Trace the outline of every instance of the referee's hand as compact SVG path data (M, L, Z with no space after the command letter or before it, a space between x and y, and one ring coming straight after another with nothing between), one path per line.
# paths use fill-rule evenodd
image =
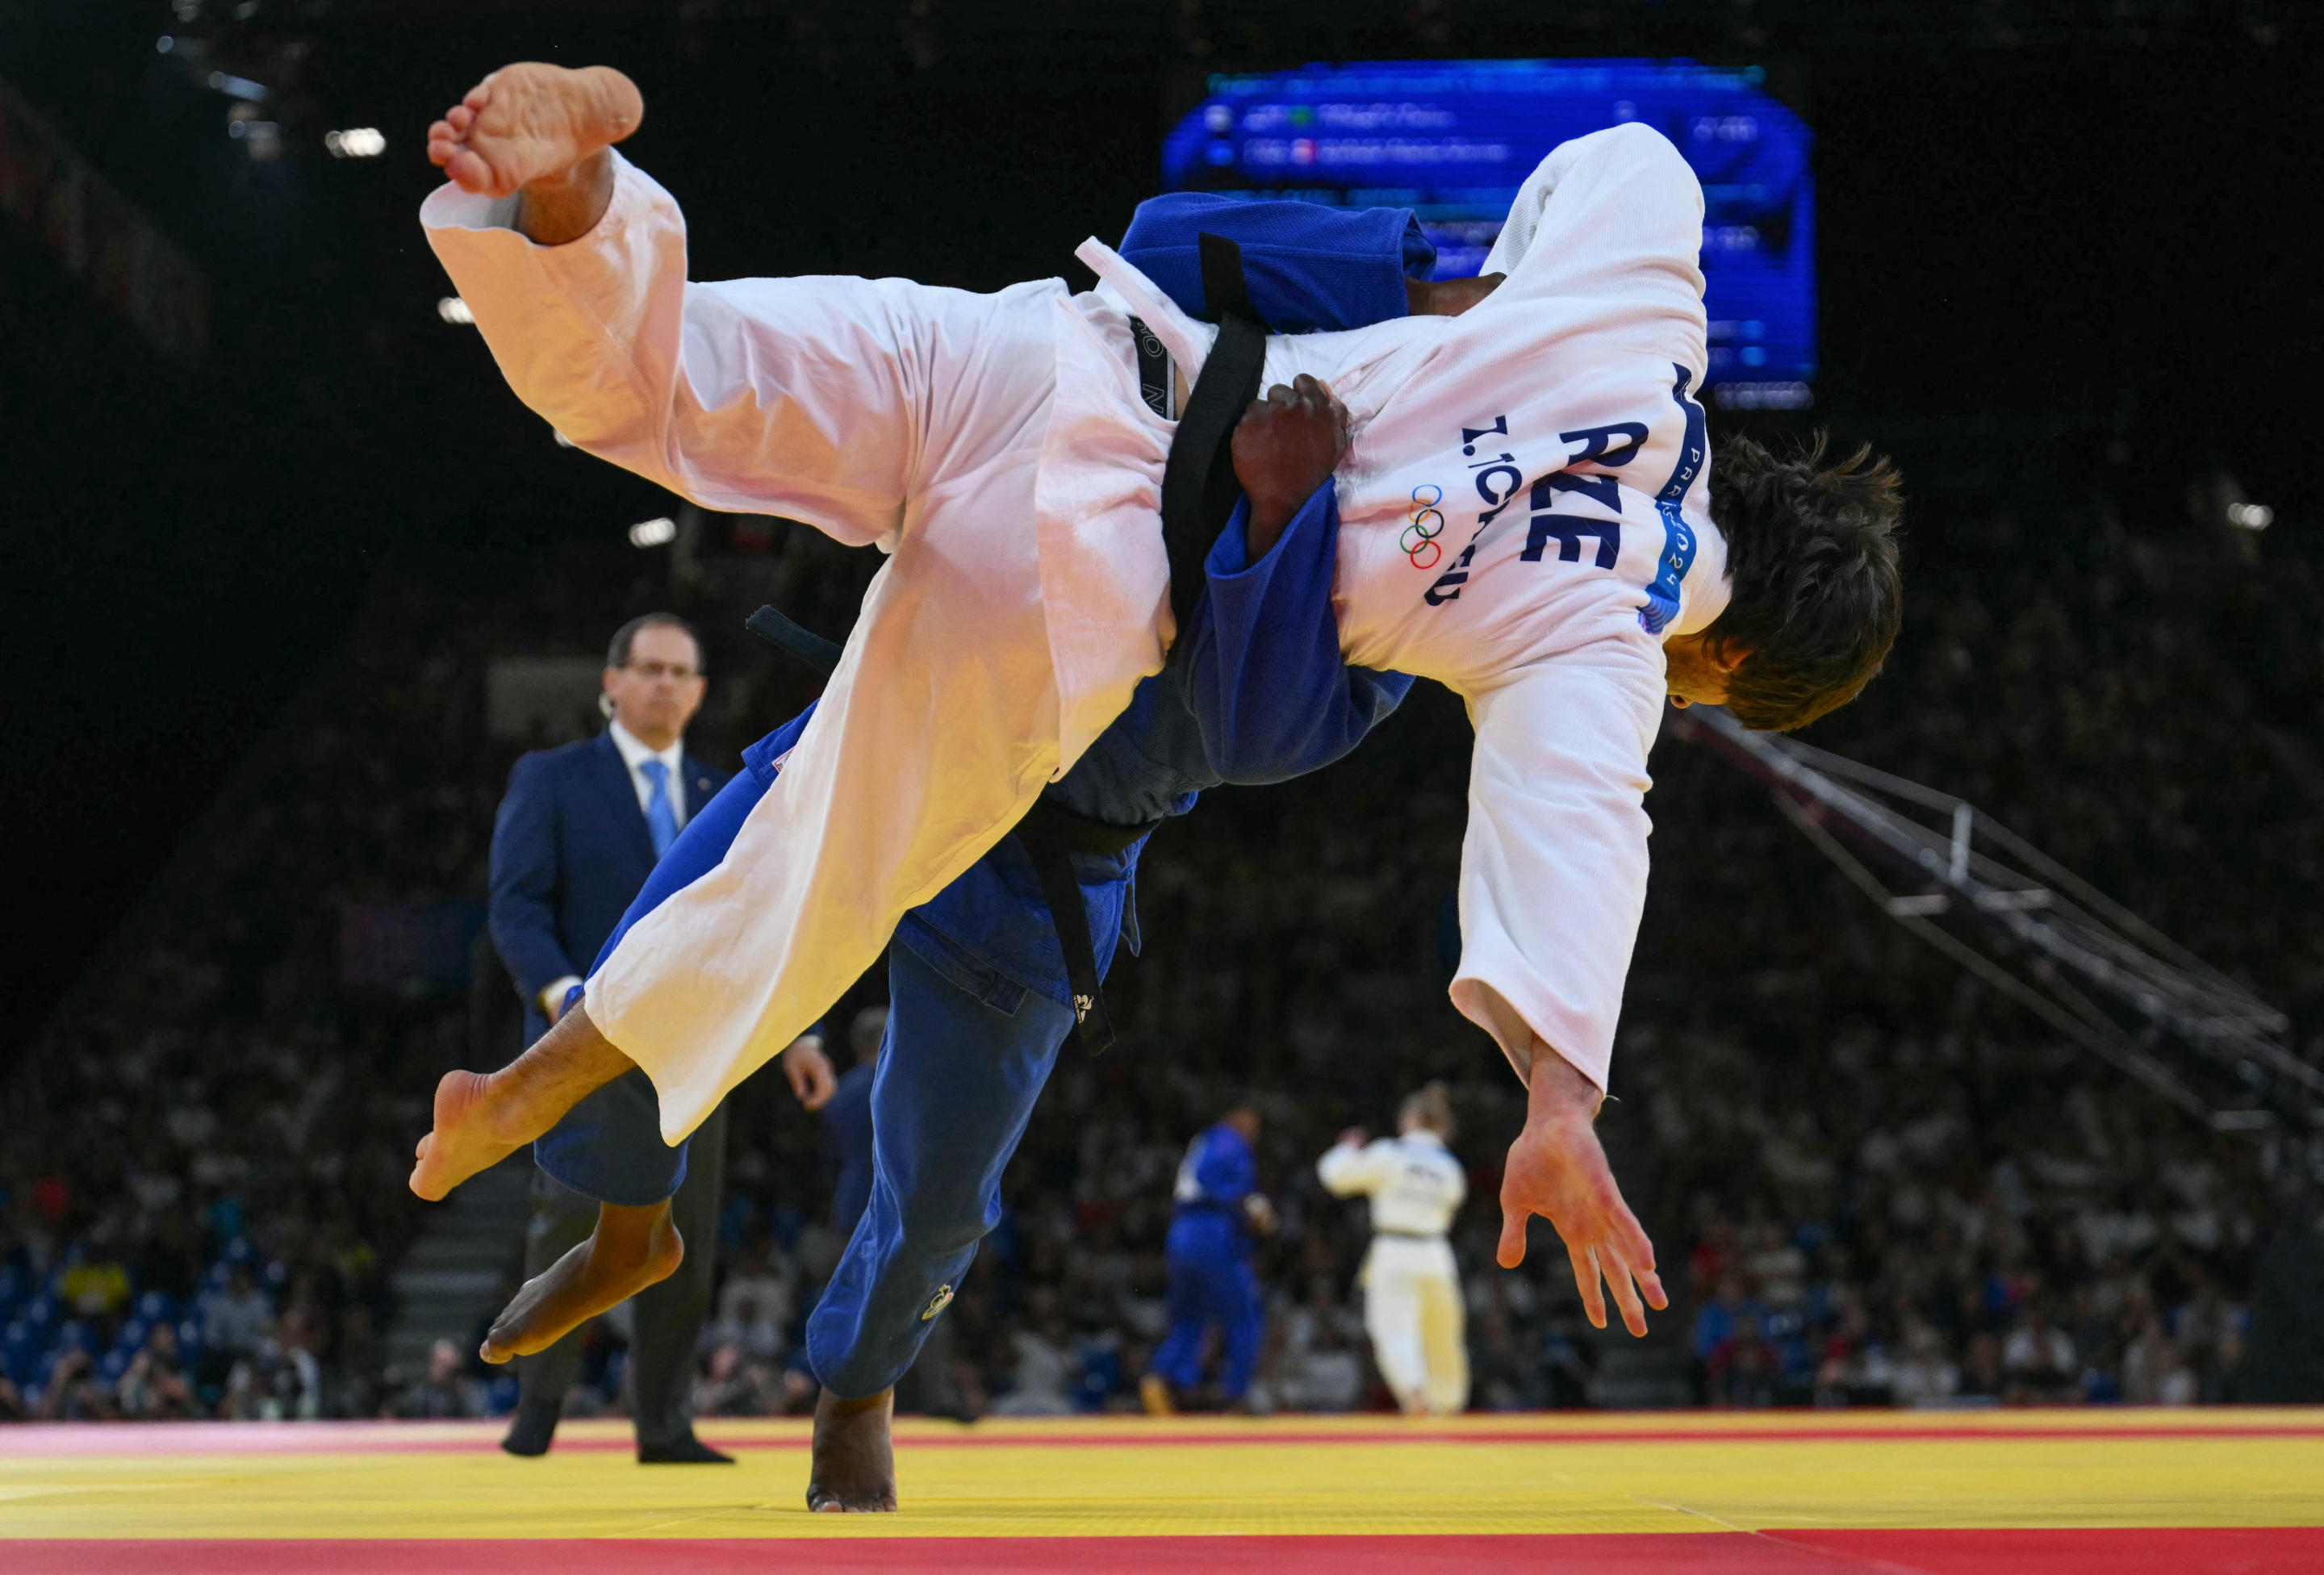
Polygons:
M1669 1304L1655 1268L1652 1244L1622 1198L1592 1126L1602 1094L1548 1045L1535 1042L1526 1123L1508 1154L1500 1192L1504 1223L1496 1259L1505 1269L1519 1266L1525 1256L1526 1226L1532 1214L1548 1219L1564 1242L1586 1314L1594 1327L1606 1328L1605 1287L1610 1289L1626 1328L1634 1337L1646 1334L1646 1306L1664 1311Z

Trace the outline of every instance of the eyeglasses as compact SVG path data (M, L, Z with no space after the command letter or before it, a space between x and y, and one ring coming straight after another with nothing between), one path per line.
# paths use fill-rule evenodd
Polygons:
M649 681L657 681L667 678L681 682L697 678L702 676L699 669L692 667L649 661L629 663L623 670L636 675Z

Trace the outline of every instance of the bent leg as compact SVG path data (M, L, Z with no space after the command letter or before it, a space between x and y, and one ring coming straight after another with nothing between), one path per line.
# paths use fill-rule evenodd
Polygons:
M1169 1251L1167 1257L1167 1332L1154 1354L1150 1369L1181 1393L1193 1389L1200 1381L1204 1346L1210 1322L1210 1302L1204 1266L1193 1253L1181 1249Z
M549 1269L528 1281L493 1322L480 1352L484 1361L496 1364L546 1349L581 1323L669 1276L683 1259L686 1248L672 1221L668 1201L643 1209L600 1204L598 1222L590 1238L564 1254Z

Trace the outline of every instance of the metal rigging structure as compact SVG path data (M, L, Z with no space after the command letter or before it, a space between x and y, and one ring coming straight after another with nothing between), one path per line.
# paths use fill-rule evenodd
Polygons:
M2324 1073L2288 1046L2288 1019L1964 800L1776 734L1748 731L1720 707L1697 706L1676 714L1674 731L1763 780L1784 816L1890 917L2000 993L2213 1130L2305 1140L2310 1165L2324 1164Z

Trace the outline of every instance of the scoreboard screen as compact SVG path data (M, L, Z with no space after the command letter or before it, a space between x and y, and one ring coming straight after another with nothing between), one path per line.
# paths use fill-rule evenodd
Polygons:
M1437 279L1478 273L1522 182L1559 143L1623 122L1641 122L1665 134L1702 180L1706 206L1702 255L1709 323L1709 385L1724 406L1804 407L1817 363L1811 133L1797 115L1765 91L1759 69L1719 69L1683 60L1388 61L1211 78L1206 98L1166 135L1163 187L1350 206L1411 207L1438 249Z

